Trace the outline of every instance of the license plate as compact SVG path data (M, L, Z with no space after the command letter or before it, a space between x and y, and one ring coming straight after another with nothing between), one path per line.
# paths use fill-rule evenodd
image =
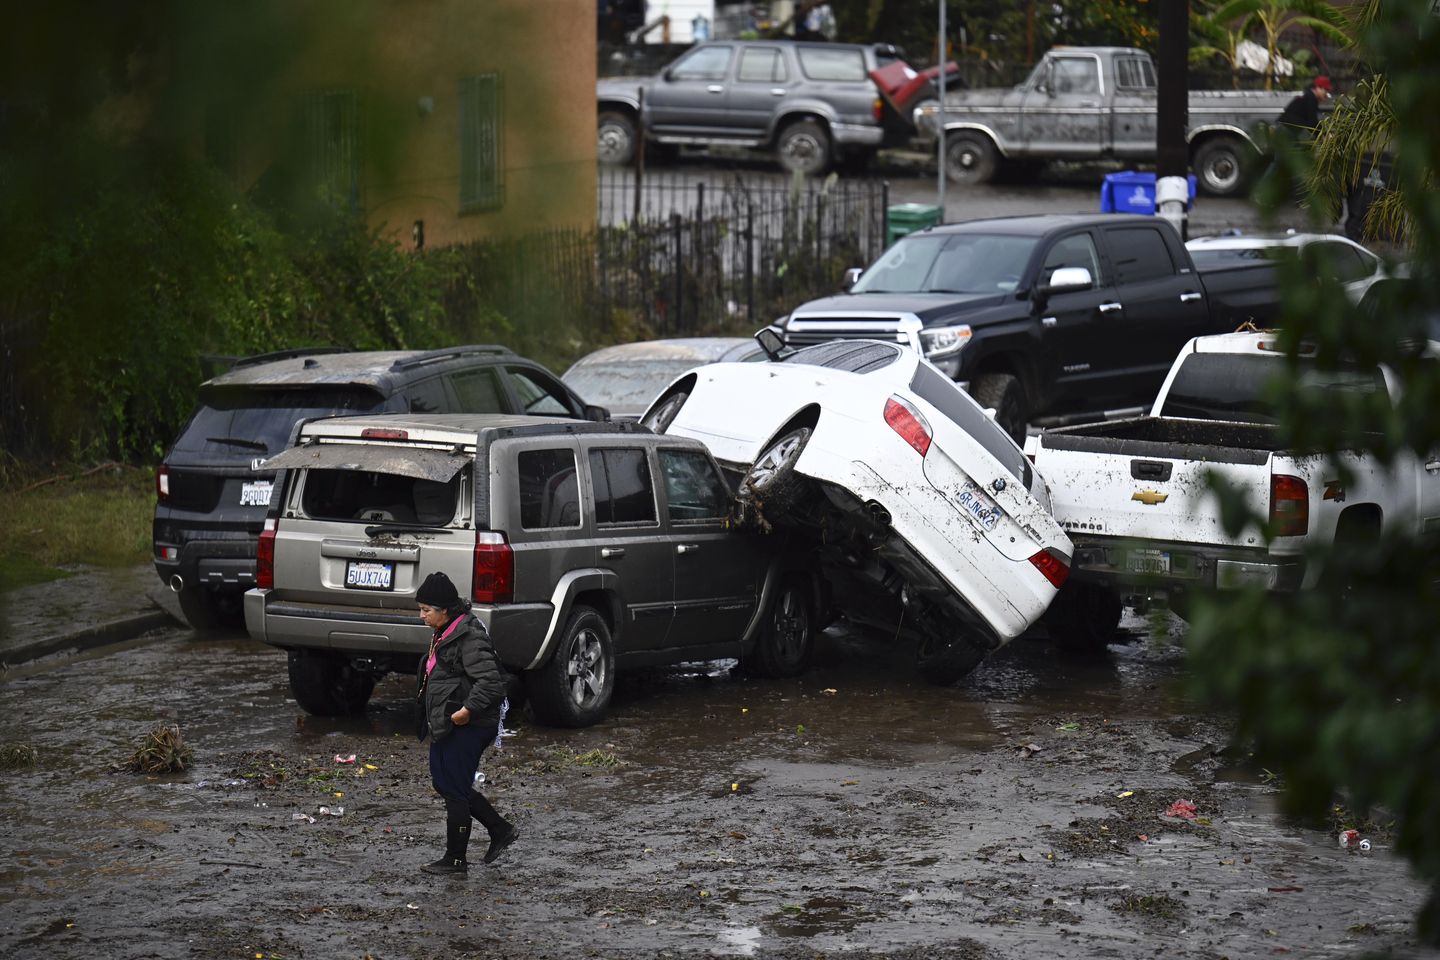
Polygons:
M1167 552L1156 550L1131 550L1127 556L1127 571L1135 573L1164 574L1170 573L1170 556Z
M264 481L242 482L242 488L240 496L240 506L266 506L270 504L273 485L271 481Z
M993 530L997 526L1001 513L999 507L981 492L980 488L972 483L967 483L957 496L957 503L961 511L968 515L986 530Z
M394 564L381 562L347 561L345 584L347 588L366 590L383 590L388 591L393 589Z

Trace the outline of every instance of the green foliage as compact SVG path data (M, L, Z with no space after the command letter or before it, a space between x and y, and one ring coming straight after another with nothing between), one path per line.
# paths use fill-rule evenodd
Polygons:
M1418 525L1387 517L1383 528L1363 509L1344 518L1334 546L1315 546L1305 558L1322 572L1319 588L1293 597L1248 590L1197 606L1190 637L1197 690L1236 712L1239 736L1253 743L1257 761L1282 775L1286 807L1323 825L1338 794L1348 808L1394 823L1394 847L1432 887L1418 922L1423 940L1440 944L1440 754L1440 659L1435 656L1436 625L1440 619L1440 542ZM1416 333L1440 308L1440 285L1431 266L1440 252L1440 206L1429 186L1440 152L1440 132L1426 118L1440 94L1440 78L1431 67L1440 57L1440 23L1420 0L1381 4L1358 39L1380 74L1333 128L1322 122L1316 144L1317 164L1328 174L1355 168L1356 152L1381 141L1394 147L1397 204L1404 213L1413 277L1374 315L1357 313L1334 283L1317 282L1318 264L1302 260L1282 273L1287 308L1279 338L1289 357L1286 376L1274 388L1282 410L1280 429L1298 447L1320 450L1342 482L1349 471L1342 450L1363 453L1412 473L1440 448L1440 372L1434 359L1416 356ZM1394 407L1372 393L1306 389L1297 357L1303 352L1318 371L1340 372L1350 363L1387 365L1403 388L1401 400ZM1280 149L1277 176L1261 188L1262 198L1274 206L1314 172L1305 150ZM1329 209L1324 194L1312 195L1312 208ZM1231 532L1245 520L1231 515Z

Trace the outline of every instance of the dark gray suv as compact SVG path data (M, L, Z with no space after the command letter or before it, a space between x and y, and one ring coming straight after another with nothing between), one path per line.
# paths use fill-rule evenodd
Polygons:
M529 414L570 418L609 419L604 409L587 405L546 368L497 345L467 345L427 351L352 352L333 349L303 349L246 358L199 388L199 405L156 471L157 502L152 529L155 569L178 595L184 615L197 630L213 627L229 613L238 619L240 594L254 585L256 544L270 503L274 474L263 461L286 447L298 421L319 416L392 412L441 413L457 412Z
M598 722L610 702L617 668L735 657L757 675L790 676L805 670L827 593L807 550L790 551L783 536L738 531L732 519L733 494L707 449L696 440L660 436L633 422L602 423L509 416L409 416L332 417L303 424L293 447L266 462L280 473L258 554L257 586L245 595L245 619L251 636L287 650L291 690L302 708L317 715L363 710L377 678L391 671L412 672L431 635L416 613L415 592L427 574L443 570L471 600L507 667L522 677L537 720L562 727Z

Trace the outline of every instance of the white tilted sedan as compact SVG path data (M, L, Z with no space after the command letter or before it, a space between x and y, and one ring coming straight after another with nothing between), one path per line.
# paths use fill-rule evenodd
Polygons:
M749 497L763 522L818 530L829 569L858 574L904 601L902 617L920 630L919 667L934 682L949 683L971 671L987 654L1022 633L1044 613L1068 574L1072 544L1050 514L1046 485L1007 433L951 380L911 350L872 340L838 340L793 352L767 330L758 336L773 362L711 364L685 373L656 398L641 420L655 431L700 439L723 464L743 475L742 498Z

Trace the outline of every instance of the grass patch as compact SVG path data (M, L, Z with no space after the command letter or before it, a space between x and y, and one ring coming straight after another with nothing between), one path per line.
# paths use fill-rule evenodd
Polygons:
M63 566L79 564L115 567L145 562L151 555L151 526L154 507L153 474L149 469L115 465L91 473L79 468L43 476L35 469L8 471L0 491L7 504L9 521L0 530L0 591L68 576Z
M1146 895L1129 894L1120 898L1112 907L1117 913L1139 915L1154 919L1172 921L1181 919L1185 912L1184 906L1179 900L1163 894Z
M12 743L0 745L0 770L14 770L34 767L38 762L38 752L34 746L26 743Z

